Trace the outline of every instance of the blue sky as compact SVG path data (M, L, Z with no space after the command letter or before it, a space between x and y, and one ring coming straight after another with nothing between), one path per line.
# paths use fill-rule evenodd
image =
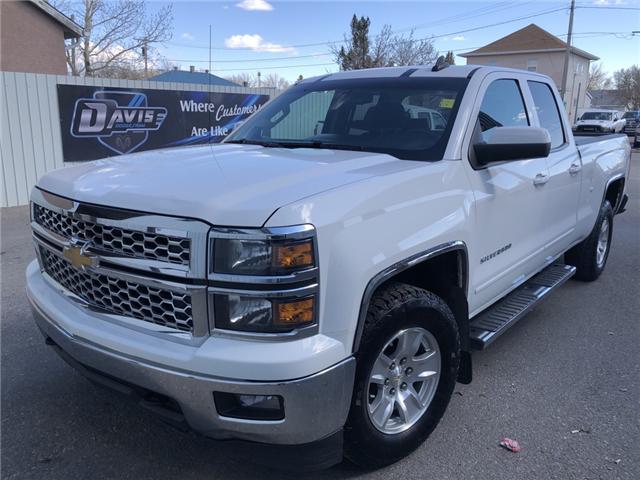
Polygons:
M394 31L405 31L414 26L417 38L434 36L435 47L443 53L449 50L460 53L482 46L533 22L557 36L567 33L569 1L498 1L376 1L358 2L341 0L316 2L308 1L237 0L232 2L174 0L174 38L160 48L160 52L174 64L186 70L191 64L202 70L208 66L209 24L212 24L212 72L221 76L244 72L278 73L290 81L301 75L308 77L337 70L326 42L338 41L348 29L352 14L370 16L371 31L374 35L386 24L390 24ZM631 35L632 30L640 30L640 0L576 0L577 7L574 20L574 45L600 57L605 70L611 72L640 62L640 34ZM164 2L152 2L151 9L163 6ZM457 57L457 63L465 63L464 59Z

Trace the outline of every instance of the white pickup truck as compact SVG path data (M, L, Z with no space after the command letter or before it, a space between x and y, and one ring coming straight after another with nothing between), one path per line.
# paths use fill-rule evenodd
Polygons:
M630 147L625 136L612 135L575 140L553 81L541 74L495 67L451 66L439 62L435 66L399 67L336 73L301 81L271 101L219 145L176 148L96 161L46 174L32 192L31 220L38 259L26 269L28 292L37 324L49 343L65 359L92 380L132 395L172 424L187 426L205 436L252 444L271 452L294 452L288 465L323 468L347 458L369 469L389 464L407 455L429 436L445 412L456 382L471 382L471 350L485 348L570 277L592 282L604 270L610 248L615 214L625 209Z
M584 112L576 122L573 130L578 133L586 133L590 132L595 133L624 133L627 120L622 118L622 114L614 110L595 109Z

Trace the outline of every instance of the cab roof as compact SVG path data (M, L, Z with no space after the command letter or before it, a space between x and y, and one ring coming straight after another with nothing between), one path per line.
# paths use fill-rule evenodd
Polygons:
M343 71L320 76L312 77L298 82L298 84L338 80L376 78L390 78L409 77L413 78L424 77L442 78L446 77L451 78L463 78L468 77L477 70L481 70L485 73L495 72L516 72L520 74L525 73L534 76L541 76L546 78L546 76L533 72L496 66L476 65L452 65L441 69L437 71L433 71L434 64L428 65L407 66L395 67L383 67L357 70Z

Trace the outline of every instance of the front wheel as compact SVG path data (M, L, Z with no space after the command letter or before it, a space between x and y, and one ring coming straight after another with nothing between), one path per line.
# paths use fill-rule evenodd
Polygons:
M594 227L589 236L579 244L574 247L565 254L565 262L576 267L576 271L575 278L583 281L593 281L597 279L604 269L609 255L613 229L613 209L609 201L605 200L602 205Z
M456 321L450 309L441 298L428 291L404 284L394 283L381 288L373 298L368 310L358 361L352 404L345 430L345 454L348 459L365 468L377 468L391 464L415 450L431 433L445 412L456 382L460 358L460 340Z

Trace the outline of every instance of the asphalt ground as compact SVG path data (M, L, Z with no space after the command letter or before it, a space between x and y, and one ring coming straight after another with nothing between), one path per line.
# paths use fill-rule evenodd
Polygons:
M474 381L470 386L458 385L442 422L423 446L406 459L379 471L363 472L346 463L304 478L443 479L640 479L640 163L640 153L633 154L628 211L616 217L612 249L605 272L596 283L586 284L571 280L488 349L474 354ZM245 479L300 478L240 460L230 446L179 432L163 424L150 413L111 392L94 386L60 360L46 345L33 323L25 294L24 269L34 256L28 225L28 209L21 207L1 210L1 473L3 479L217 479ZM522 446L521 453L512 453L497 446L503 435L517 440Z

